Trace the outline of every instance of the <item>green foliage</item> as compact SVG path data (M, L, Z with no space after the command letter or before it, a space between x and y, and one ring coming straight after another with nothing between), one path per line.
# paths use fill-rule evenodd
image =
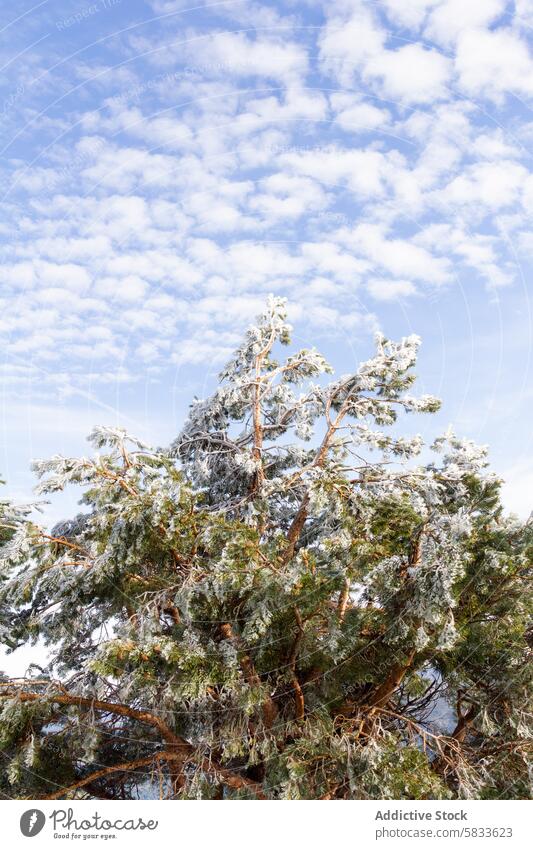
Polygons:
M35 465L41 494L81 486L83 512L48 532L31 520L29 510L3 502L0 523L0 623L5 642L12 648L39 639L49 647L49 665L21 680L0 679L1 739L4 767L0 793L23 798L64 794L116 798L159 795L165 798L509 798L529 796L531 768L531 571L533 544L531 525L503 515L497 479L487 471L486 450L448 432L434 442L435 460L416 465L422 439L398 434L399 413L434 412L439 401L409 395L419 340L414 336L395 344L378 336L376 354L352 373L325 385L320 376L332 370L315 350L302 350L284 360L273 349L290 341L282 302L274 298L223 372L213 397L193 404L185 426L169 450L154 450L117 428L96 428L90 439L96 454L81 458L56 457Z

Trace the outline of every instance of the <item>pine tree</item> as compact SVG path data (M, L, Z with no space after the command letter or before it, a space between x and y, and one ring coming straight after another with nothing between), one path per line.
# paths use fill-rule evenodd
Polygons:
M74 484L83 488L84 512L46 532L24 510L2 501L0 615L3 638L11 648L40 640L48 647L49 665L30 669L25 678L0 680L2 778L0 792L7 798L379 798L522 798L531 795L531 661L531 525L502 513L498 480L487 468L487 450L448 432L426 450L420 437L401 437L394 426L400 415L437 411L438 399L410 395L419 341L414 335L396 343L378 335L375 354L354 372L328 382L329 365L314 348L280 357L290 338L283 299L273 298L223 371L217 389L208 400L194 400L184 428L168 450L154 450L118 428L97 427L89 437L96 454L74 459L58 456L35 464L40 493L52 493Z

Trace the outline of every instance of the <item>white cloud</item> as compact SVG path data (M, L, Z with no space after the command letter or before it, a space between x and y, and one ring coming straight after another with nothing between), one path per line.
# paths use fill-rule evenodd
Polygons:
M68 257L69 261L80 263L87 263L97 261L109 254L111 246L109 238L102 234L97 236L83 238L60 236L53 236L36 239L34 245L35 252L38 256L49 259L54 259L59 256Z
M260 213L268 223L285 219L297 219L305 214L309 214L324 207L327 202L326 194L316 181L310 179L298 177L291 177L282 173L277 173L267 178L261 182L259 191L250 199L249 206L251 210Z
M394 163L400 164L398 157L392 156L370 149L344 149L333 145L327 147L286 153L280 159L281 163L291 171L311 177L323 183L324 188L345 186L356 195L365 198L374 198L382 196L385 192L385 183L394 170Z
M473 105L462 100L451 103L437 103L434 107L421 110L413 110L404 121L397 125L398 131L422 145L426 145L435 139L449 142L468 150L470 147L474 129L471 118L471 114L474 109Z
M149 4L156 14L167 14L184 9L190 6L190 0L150 0ZM202 0L196 0L196 5L201 6L202 4Z
M510 29L498 29L493 31L480 29L462 31L458 38L455 64L461 86L468 93L476 96L483 95L491 99L496 98L506 93L531 95L533 91L533 65L527 43Z
M517 23L525 27L533 27L533 0L515 0L515 6Z
M440 200L455 207L460 206L467 206L472 207L483 216L492 210L497 210L514 204L520 195L525 180L527 176L527 170L517 163L504 161L498 162L479 163L468 168L460 175L452 179L439 195Z
M332 108L335 114L335 123L348 132L357 132L363 130L370 130L387 126L392 118L388 109L378 107L371 103L362 101L359 97L343 93L341 94L333 94L330 99Z
M533 215L533 175L530 175L524 180L522 202L526 211L529 216Z
M470 151L482 158L489 160L509 159L522 156L522 151L511 140L507 139L501 129L477 135L470 146Z
M506 10L507 0L467 0L446 0L434 4L427 24L424 31L424 38L432 39L447 46L455 42L460 34L474 28L484 28L493 23Z
M308 66L307 54L301 45L291 42L288 38L277 40L258 34L255 40L242 33L221 32L213 34L207 39L191 38L190 44L184 46L183 51L190 70L203 75L225 78L257 76L282 81L296 80L306 73Z
M39 279L42 283L59 286L63 288L67 291L85 292L89 289L91 282L91 277L86 268L72 263L61 264L37 261L36 266Z
M141 149L119 147L111 144L106 150L101 151L97 162L84 168L81 173L83 178L92 186L104 187L110 191L122 193L133 193L137 189L147 187L166 186L176 166L176 162L172 158L157 154L149 154Z
M189 127L181 120L172 115L165 115L154 117L144 116L140 109L135 108L119 111L116 115L114 122L117 130L126 131L129 135L144 140L153 148L161 146L173 150L186 150L191 149L193 142L193 135Z
M65 291L83 292L87 291L91 283L91 278L87 270L83 266L72 263L60 264L37 259L32 263L24 262L5 267L2 271L6 285L13 285L17 288L27 288L33 284L44 286L55 286L60 287Z
M36 279L35 271L33 263L28 261L11 264L5 264L0 270L0 278L5 286L9 285L17 289L24 289L30 287Z
M368 9L358 6L349 18L334 16L328 21L320 41L321 58L324 70L335 75L342 85L351 85L357 73L383 96L406 103L427 103L447 96L446 86L450 78L451 62L439 52L414 43L391 49L386 46L387 34Z
M451 254L456 257L464 264L476 270L485 280L492 289L511 284L513 277L512 273L508 267L508 263L503 263L497 253L497 239L493 236L469 232L463 227L455 227L445 224L435 224L423 229L415 238L416 243L439 253Z
M414 28L418 28L426 17L429 11L441 2L441 0L383 0L383 4L390 20L403 26Z
M408 44L396 50L383 50L369 58L364 66L363 74L366 79L380 81L382 90L386 96L399 100L404 103L428 103L448 96L447 85L450 79L451 69L451 62L438 51L426 48L417 44Z
M327 21L319 39L321 63L325 72L335 75L341 84L348 86L352 83L355 71L363 67L368 60L377 55L383 50L385 39L385 34L383 30L376 22L368 10L358 6L350 17L335 15Z
M450 280L450 264L448 258L436 256L424 248L405 239L388 237L383 228L377 225L365 224L360 224L351 230L345 229L339 231L338 236L339 241L348 246L359 251L360 255L371 260L375 267L383 269L403 280L405 277L429 283L440 284Z
M517 21L499 22L500 0L459 4L454 0L385 0L380 4L349 0L322 5L327 20L321 31L305 26L309 5L290 6L294 19L271 7L248 4L210 10L211 25L195 29L195 15L178 16L113 48L126 62L116 72L103 54L71 70L81 85L75 111L66 105L62 125L38 122L40 157L31 168L21 160L5 161L3 172L12 182L2 230L2 279L12 302L0 315L8 346L16 345L52 362L86 360L93 344L101 358L94 379L111 381L114 351L122 352L121 381L165 367L171 350L179 361L198 362L232 346L228 325L256 312L269 290L297 298L299 320L341 328L358 326L361 316L356 299L381 301L424 294L424 288L482 277L493 287L511 282L513 270L498 228L514 216L512 227L526 247L525 221L533 203L524 156L513 138L515 129L526 139L523 121L510 128L493 99L502 91L524 92L528 67ZM467 55L470 42L481 54L481 62ZM476 103L455 95L457 82ZM159 2L159 8L178 12L178 4ZM241 22L246 32L220 31ZM527 10L523 1L517 11L524 22ZM510 66L500 48L514 53ZM81 381L82 365L72 381ZM165 65L157 75L152 64Z
M115 300L130 302L140 301L144 299L148 290L148 283L137 275L130 274L120 278L104 277L99 279L95 285L94 290L95 295L106 297Z
M408 280L403 280L379 279L370 279L367 287L371 295L376 299L382 301L396 300L396 299L416 294L416 288L412 282Z

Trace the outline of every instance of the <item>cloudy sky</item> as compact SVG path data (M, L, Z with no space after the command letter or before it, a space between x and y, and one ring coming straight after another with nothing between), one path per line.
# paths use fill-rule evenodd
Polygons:
M282 2L171 0L5 0L0 9L2 215L0 220L1 472L13 497L27 498L31 490L30 458L86 451L84 438L94 423L121 424L155 444L167 444L179 429L191 397L209 392L219 367L270 291L288 297L297 343L316 344L343 374L369 355L377 327L393 338L416 331L422 338L419 391L438 393L445 401L440 415L408 424L429 439L452 422L457 431L491 446L494 468L509 481L504 493L509 507L527 515L533 482L530 427L532 405L530 284L532 252L533 179L529 169L533 129L532 0L286 0Z

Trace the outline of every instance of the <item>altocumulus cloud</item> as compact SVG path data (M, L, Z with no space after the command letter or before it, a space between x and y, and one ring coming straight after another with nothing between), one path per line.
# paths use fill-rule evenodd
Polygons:
M529 29L533 19L530 0L401 0L273 3L233 2L213 4L134 0L110 5L66 28L56 26L76 11L70 3L24 10L14 24L4 9L0 23L9 28L11 52L4 86L2 255L0 305L5 397L20 396L32 368L39 377L32 390L41 402L60 386L63 395L116 382L163 381L171 368L220 363L269 292L287 295L302 332L344 340L367 334L385 321L391 333L401 327L399 316L448 296L450 316L480 304L508 304L514 339L527 341L518 294L533 248L529 227L533 193L528 152L532 134L527 104L533 79ZM450 364L461 343L459 338L446 344ZM502 317L486 317L498 334ZM516 351L509 361L509 374L516 372Z

